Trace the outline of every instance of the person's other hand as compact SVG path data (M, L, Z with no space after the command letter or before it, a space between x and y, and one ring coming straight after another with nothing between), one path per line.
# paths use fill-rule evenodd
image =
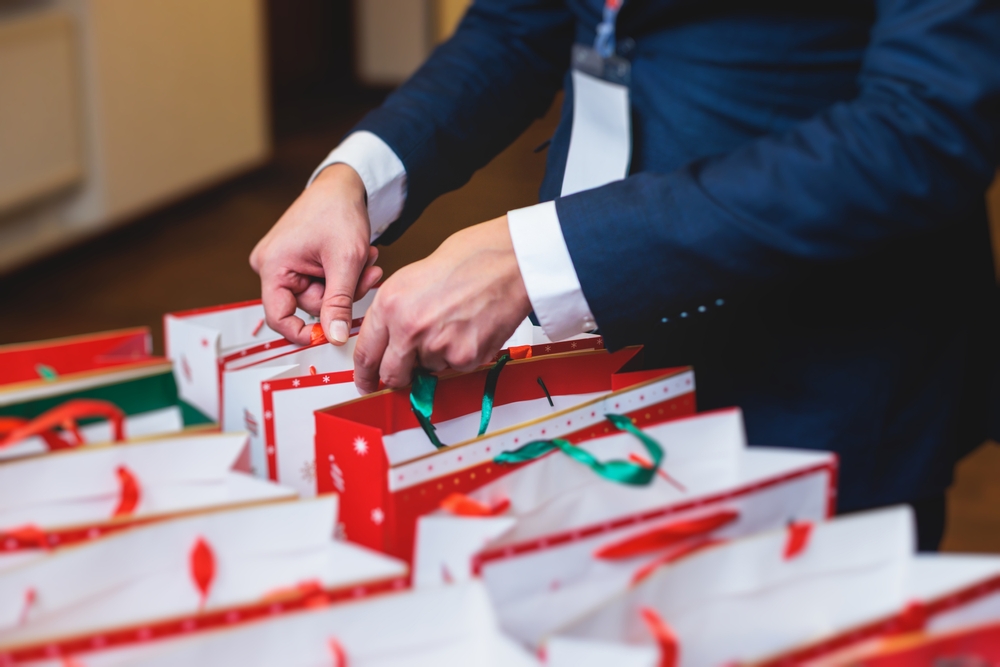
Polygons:
M355 383L364 394L376 390L380 379L390 388L408 385L417 366L437 371L447 368L466 371L489 362L532 309L520 272L504 216L463 230L451 236L429 257L400 269L382 285L363 322L355 351Z
M311 327L295 314L296 306L313 316L319 316L322 328L331 343L342 345L348 340L352 319L352 305L375 285L382 276L381 268L374 266L378 253L370 244L370 229L364 184L355 170L344 164L334 164L323 170L256 246L250 256L251 268L261 276L262 300L268 326L292 342L302 345L310 343Z

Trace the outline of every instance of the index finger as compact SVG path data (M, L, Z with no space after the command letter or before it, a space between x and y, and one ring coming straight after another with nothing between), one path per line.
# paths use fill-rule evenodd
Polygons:
M373 304L362 321L354 354L355 369L354 374L354 382L363 395L378 390L380 375L380 368L389 340L389 333L387 328L381 320L376 304Z
M282 285L272 277L262 275L262 302L265 312L265 319L270 328L290 341L299 345L307 345L311 342L310 329L302 319L295 315L297 304L296 296L290 288Z

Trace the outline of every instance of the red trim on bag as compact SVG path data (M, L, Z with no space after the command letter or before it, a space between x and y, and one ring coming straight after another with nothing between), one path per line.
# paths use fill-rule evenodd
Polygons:
M675 667L679 661L679 643L675 633L652 607L641 607L640 614L647 628L652 635L659 649L660 656L657 667Z
M354 374L352 370L320 374L316 373L300 376L267 381L261 384L261 388L264 425L264 439L268 479L278 482L278 472L276 438L274 422L273 393L277 391L284 391L326 385L334 385L353 382Z
M171 317L179 319L211 313L237 309L257 305L261 305L261 299L255 299L241 302L197 308L165 314L165 317Z
M791 651L756 664L756 667L791 667L844 649L863 641L885 636L890 636L911 631L916 613L912 602L906 609L899 613L881 620L851 629L819 642ZM991 594L1000 592L1000 575L948 595L929 601L919 602L920 608L919 615L925 622L936 615L952 610Z
M702 498L616 519L611 521L553 534L537 539L481 552L473 557L473 571L478 575L486 563L582 540L598 535L612 532L625 527L632 526L674 515L685 511L718 503L781 484L796 479L826 471L830 477L830 484L835 483L836 461L831 461L752 484L747 485Z
M296 599L280 602L261 602L164 620L146 624L136 625L62 639L55 642L28 644L0 651L0 666L6 667L12 665L79 655L119 647L182 636L196 632L237 626L281 615L307 610L316 607L316 595L305 595ZM404 589L408 586L406 576L322 591L325 606Z

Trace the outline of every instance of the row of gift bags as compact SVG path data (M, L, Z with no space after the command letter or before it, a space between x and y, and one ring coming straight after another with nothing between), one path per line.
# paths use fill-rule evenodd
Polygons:
M908 508L893 508L824 521L833 469L819 454L780 471L742 446L737 411L683 419L642 430L679 458L648 486L632 487L602 477L560 451L520 466L481 489L418 519L417 560L449 550L427 525L460 520L450 534L480 537L479 546L447 555L453 565L467 558L472 576L444 575L442 581L408 581L406 562L332 537L338 496L296 501L274 484L240 474L239 437L206 435L84 449L5 464L6 482L29 479L44 465L51 472L0 496L4 525L29 520L36 533L7 548L0 568L0 664L142 665L277 664L302 665L548 665L931 664L943 657L1000 657L994 625L1000 618L1000 557L914 555L913 519ZM568 482L598 502L598 512L559 505L566 492L537 483L575 466L593 475ZM621 461L623 434L612 434L581 443L600 462ZM180 446L199 471L173 469L165 453ZM695 487L698 473L732 474L713 489ZM505 511L483 512L505 478ZM196 502L177 491L188 484L211 488ZM69 470L95 482L63 488ZM699 460L698 449L721 441L728 445ZM64 508L70 510L77 536L66 529ZM482 531L497 519L507 523L501 530Z
M178 387L199 368L210 368L222 413L233 396L259 396L243 407L248 436L181 433L170 438L60 452L0 464L0 665L57 661L73 664L218 664L236 660L258 664L534 664L542 655L548 664L717 664L721 662L838 660L832 649L855 651L853 661L887 653L888 636L924 651L929 640L967 641L947 631L974 626L978 642L989 644L989 621L1000 616L992 599L993 559L913 558L910 517L900 510L823 524L833 510L836 460L825 453L747 447L737 409L693 417L693 378L690 370L638 371L638 350L604 353L598 337L551 345L527 324L502 361L474 373L421 379L412 391L392 391L341 403L334 391L352 389L343 350L317 342L301 349L272 339L259 322L259 305L243 305L187 315L205 329L227 327L226 311L238 313L241 340L199 333L186 339L167 328ZM298 438L274 439L273 417L284 409L297 409ZM46 359L24 362L25 376L48 365L58 382L73 378L74 368ZM275 484L285 455L301 464L295 490ZM35 438L72 440L72 428L42 430L34 418ZM318 396L314 402L289 400L307 386ZM190 350L203 348L212 353L203 365ZM227 369L231 356L256 359ZM900 633L923 628L922 641ZM293 500L319 490L317 500ZM870 579L897 584L880 589Z

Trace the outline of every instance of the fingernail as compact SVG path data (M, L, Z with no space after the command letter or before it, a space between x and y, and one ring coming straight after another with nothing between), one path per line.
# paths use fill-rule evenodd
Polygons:
M330 336L333 342L344 343L348 340L349 334L349 327L347 322L338 320L334 320L330 326Z

